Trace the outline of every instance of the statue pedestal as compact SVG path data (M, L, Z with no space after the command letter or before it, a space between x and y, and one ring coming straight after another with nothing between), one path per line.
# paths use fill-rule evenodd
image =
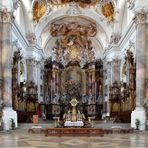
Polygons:
M13 119L15 123L15 128L17 128L17 115L16 111L13 110L12 107L5 107L3 110L2 120L3 122L3 129L6 130L10 130L11 128L11 119Z
M145 109L142 107L136 107L136 108L133 112L132 110L131 119L131 127L136 129L136 123L135 125L136 119L139 119L140 123L139 128L141 130L145 130L146 126L146 116Z

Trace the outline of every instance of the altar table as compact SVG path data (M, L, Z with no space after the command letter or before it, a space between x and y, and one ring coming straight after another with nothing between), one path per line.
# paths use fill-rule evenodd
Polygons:
M84 125L83 121L75 121L77 122L66 121L64 124L65 127L83 127Z

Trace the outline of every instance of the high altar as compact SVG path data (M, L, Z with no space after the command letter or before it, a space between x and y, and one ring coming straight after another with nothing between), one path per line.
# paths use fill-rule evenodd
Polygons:
M101 114L103 109L103 63L101 59L97 59L94 52L90 38L95 36L97 32L95 22L90 22L82 18L83 24L74 22L66 23L55 23L51 24L50 31L51 35L56 38L56 42L51 49L51 54L44 62L42 79L43 83L40 87L40 91L43 98L43 102L38 102L38 91L37 86L31 79L26 82L25 81L21 82L19 86L17 86L17 80L16 78L19 73L17 68L19 64L20 66L21 77L23 78L25 69L22 63L21 58L22 58L20 52L15 52L13 59L13 67L12 71L13 79L12 86L13 90L13 108L17 111L19 118L19 122L31 122L32 115L37 114L41 117L46 116L47 119L54 119L58 117L63 118L64 113L68 113L71 106L70 103L71 99L74 98L79 102L76 107L79 109L79 112L85 115L86 120L88 120L88 117L95 118L101 118ZM28 59L27 64L31 67L27 70L33 69L34 60ZM72 121L75 122L74 120L72 117Z
M86 22L82 25L72 22L69 24L52 24L50 32L53 37L60 36L52 50L52 54L50 58L46 59L44 66L44 97L46 101L46 110L47 118L50 119L60 116L62 119L63 114L69 110L71 98L75 98L79 101L78 107L81 113L84 113L86 117L101 118L101 114L103 106L102 102L103 100L103 65L102 60L95 58L94 53L92 46L91 40L89 38L96 35L96 27L95 23L93 24L86 24L89 22ZM75 29L71 30L71 28L72 27Z

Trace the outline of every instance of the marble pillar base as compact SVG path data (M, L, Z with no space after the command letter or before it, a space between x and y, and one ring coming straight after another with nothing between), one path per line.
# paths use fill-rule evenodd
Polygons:
M136 119L138 119L140 120L140 124L139 129L141 130L145 130L146 128L146 113L144 108L142 107L136 107L136 108L133 112L132 110L131 119L131 127L136 129L136 123L135 125Z
M6 130L11 130L12 129L11 126L11 118L14 119L15 124L15 128L17 128L17 115L16 111L13 110L12 107L5 107L3 110L2 120L3 122L3 129Z
M102 113L102 119L107 118L105 117L110 117L110 112L106 112L108 113Z

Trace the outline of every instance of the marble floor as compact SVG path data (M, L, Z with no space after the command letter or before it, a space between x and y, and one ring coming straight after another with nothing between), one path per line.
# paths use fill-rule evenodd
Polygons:
M0 148L148 148L148 131L144 132L137 133L131 134L112 134L104 135L104 137L45 137L44 134L38 134L40 133L34 134L29 133L28 135L27 130L18 129L20 130L11 131L10 133L8 132L0 132Z

